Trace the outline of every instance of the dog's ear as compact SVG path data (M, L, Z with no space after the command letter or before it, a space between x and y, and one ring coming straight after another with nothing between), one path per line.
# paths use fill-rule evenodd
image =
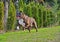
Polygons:
M22 15L25 16L25 15L22 11Z

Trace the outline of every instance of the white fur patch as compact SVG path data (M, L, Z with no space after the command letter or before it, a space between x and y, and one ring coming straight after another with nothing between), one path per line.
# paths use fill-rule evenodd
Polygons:
M17 26L17 30L19 30L19 26Z
M23 22L24 20L23 19L19 19L19 21L18 21L20 25L23 25L21 26L25 27L25 23Z

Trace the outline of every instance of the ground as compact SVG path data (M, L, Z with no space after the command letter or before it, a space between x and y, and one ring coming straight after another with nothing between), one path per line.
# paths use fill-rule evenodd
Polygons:
M2 34L0 34L0 42L60 42L60 26L55 27L43 28L38 29L38 32L35 31L35 29L31 30L31 33L28 32L28 30L24 31L19 31L13 32L9 32Z

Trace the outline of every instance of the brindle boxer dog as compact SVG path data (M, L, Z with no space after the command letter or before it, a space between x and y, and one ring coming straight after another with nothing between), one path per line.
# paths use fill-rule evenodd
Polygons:
M26 29L26 27L29 31L30 32L31 27L34 26L36 30L36 33L38 31L37 28L37 24L34 18L30 17L29 17L22 12L21 11L20 18L22 18L23 19L25 24L25 28L23 29Z

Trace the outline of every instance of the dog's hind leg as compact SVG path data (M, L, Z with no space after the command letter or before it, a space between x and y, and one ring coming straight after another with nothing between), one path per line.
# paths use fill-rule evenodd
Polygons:
M35 21L34 20L34 25L37 33L38 29L37 31L37 25Z

